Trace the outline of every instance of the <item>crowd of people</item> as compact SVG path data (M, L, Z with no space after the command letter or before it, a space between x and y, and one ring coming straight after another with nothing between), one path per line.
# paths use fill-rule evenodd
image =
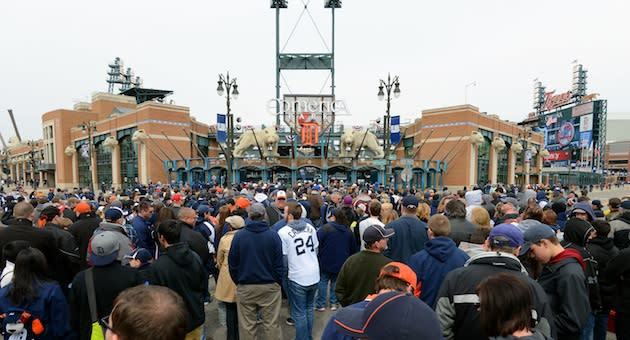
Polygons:
M282 339L282 321L295 328L296 340L312 339L314 314L328 310L336 312L327 323L322 339L380 339L387 337L406 339L605 339L611 314L618 340L630 337L630 264L630 197L610 198L606 207L586 190L572 191L552 186L505 187L497 185L458 190L393 191L355 185L347 186L304 182L293 186L260 182L240 184L228 189L215 185L146 185L122 193L51 189L42 193L7 192L0 195L2 270L0 278L0 331L6 338L43 339L201 339L213 331L205 321L205 309L214 296L217 301L219 324L226 327L228 339ZM281 316L282 304L288 305L289 314ZM209 291L209 280L216 282L214 292Z

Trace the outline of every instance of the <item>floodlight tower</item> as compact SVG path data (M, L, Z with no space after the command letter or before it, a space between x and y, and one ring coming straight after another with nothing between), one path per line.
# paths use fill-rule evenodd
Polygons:
M282 53L280 46L280 9L286 9L288 6L288 0L271 0L271 8L276 10L276 107L276 124L278 127L281 123L280 114L281 114L280 81L283 70L329 70L331 82L330 93L334 99L335 89L335 69L334 65L335 37L335 9L341 8L342 0L325 0L324 7L331 9L332 21L332 46L327 53ZM304 11L308 11L308 2L304 6Z

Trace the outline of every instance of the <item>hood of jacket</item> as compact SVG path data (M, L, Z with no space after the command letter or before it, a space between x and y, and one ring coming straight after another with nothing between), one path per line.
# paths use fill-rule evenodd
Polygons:
M435 258L442 262L446 262L450 258L457 247L456 246L453 240L447 237L441 236L432 239L425 243L425 250L431 255Z
M121 232L123 231L123 226L118 224L113 223L104 221L102 221L101 223L100 221L99 228L100 228L104 231L108 231Z
M473 256L464 264L464 267L468 266L471 264L479 264L495 266L499 266L510 270L519 271L523 273L527 274L527 270L525 268L521 263L516 256L508 253L498 252L490 252L486 251Z
M591 222L592 221L596 219L596 218L595 214L592 208L591 204L586 201L581 202L577 203L573 206L573 207L572 211L576 209L580 209L585 211L589 214Z
M307 228L307 224L304 220L300 219L301 220L295 220L288 223L287 224L288 226L297 231L302 231Z
M593 244L599 246L603 249L608 251L612 250L615 246L614 245L614 240L610 238L609 239L606 235L602 235L594 238L589 241L590 244Z
M625 211L617 217L616 216L615 220L619 220L622 221L627 224L630 224L630 211Z
M167 256L173 260L177 264L182 267L187 267L195 261L195 255L191 250L188 244L184 242L180 242L172 245L165 249L163 256Z
M244 228L248 230L256 233L260 233L265 231L270 230L269 225L264 221L252 221L250 220Z
M482 197L483 193L482 191L478 189L479 190L467 191L465 195L465 199L469 206L477 205L481 205L482 203Z
M348 229L348 227L342 224L332 221L328 223L339 231L342 232L346 232Z
M568 220L565 225L563 238L565 242L573 243L581 247L584 247L591 233L594 229L589 222L574 217Z
M567 248L549 261L549 265L553 265L564 262L573 261L573 260L580 264L581 267L584 271L586 268L586 264L585 264L581 255L577 249Z

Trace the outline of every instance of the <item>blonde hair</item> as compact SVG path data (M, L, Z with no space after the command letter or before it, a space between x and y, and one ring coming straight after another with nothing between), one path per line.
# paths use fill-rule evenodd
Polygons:
M430 212L431 210L428 204L424 203L420 203L416 212L416 216L421 220L425 222L429 221L430 216Z
M398 216L397 212L393 210L393 205L390 203L383 203L381 207L381 222L385 224L387 224L397 219L399 217Z
M476 207L472 209L471 214L471 222L476 225L483 229L489 229L491 228L490 217L488 211L484 208L480 207Z

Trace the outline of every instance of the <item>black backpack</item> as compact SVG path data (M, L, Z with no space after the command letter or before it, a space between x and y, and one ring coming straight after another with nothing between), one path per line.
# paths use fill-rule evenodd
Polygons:
M598 278L598 270L599 266L598 262L586 247L580 247L570 243L565 246L579 251L582 255L585 266L584 273L589 297L589 301L593 314L603 310L603 303L600 286Z

